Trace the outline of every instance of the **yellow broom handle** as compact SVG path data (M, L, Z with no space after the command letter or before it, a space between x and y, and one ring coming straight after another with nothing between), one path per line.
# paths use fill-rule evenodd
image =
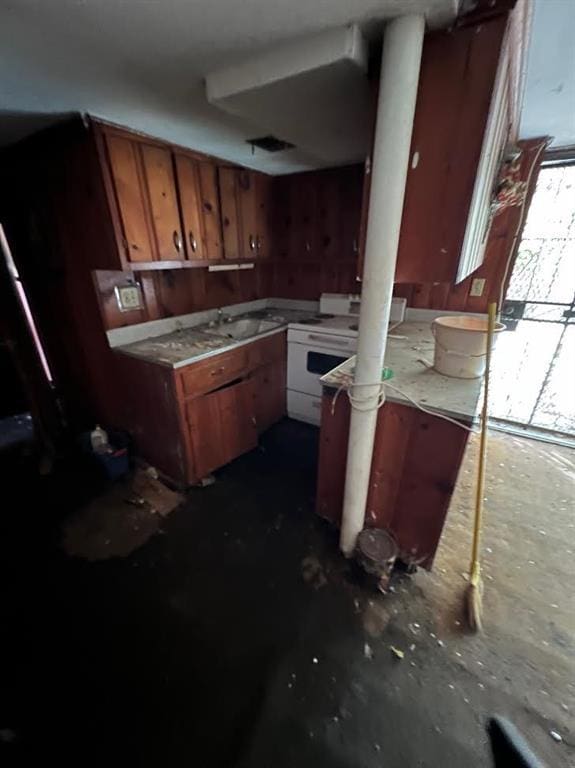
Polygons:
M476 490L475 520L474 527L471 565L470 569L472 573L478 562L482 519L485 476L485 465L487 433L489 386L491 357L497 310L497 304L493 301L488 308L488 324L485 374L479 451L478 474Z

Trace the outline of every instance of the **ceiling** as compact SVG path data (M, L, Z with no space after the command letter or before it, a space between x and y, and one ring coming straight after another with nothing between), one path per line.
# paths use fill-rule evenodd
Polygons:
M554 137L552 147L561 147L575 145L575 0L535 0L520 128L521 138L532 138L548 135Z
M413 12L425 13L429 27L442 27L455 17L458 0L3 0L0 10L0 49L3 53L0 74L0 144L8 144L55 120L55 116L72 111L86 112L167 140L275 174L310 167L310 161L293 150L273 155L257 149L255 155L245 141L259 134L257 130L211 105L206 101L203 77L212 70L230 66L257 51L263 51L277 43L357 21L371 31L377 21Z

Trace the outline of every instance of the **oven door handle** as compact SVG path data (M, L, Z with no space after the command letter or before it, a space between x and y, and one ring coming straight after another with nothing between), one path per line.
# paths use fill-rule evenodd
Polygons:
M318 341L324 343L328 347L332 345L335 346L343 346L348 347L350 343L347 339L339 339L331 337L320 335L312 334L308 334L307 338L311 341Z

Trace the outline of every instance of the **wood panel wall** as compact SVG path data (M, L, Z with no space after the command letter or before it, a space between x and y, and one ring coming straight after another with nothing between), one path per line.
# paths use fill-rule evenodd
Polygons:
M118 328L152 320L175 316L253 300L272 295L269 277L272 265L259 265L250 270L211 272L203 268L180 270L156 270L148 272L130 273L115 271L94 271L94 280L106 329ZM127 279L135 279L142 287L145 309L122 313L118 308L114 292L115 287L126 283Z
M488 237L484 264L465 280L456 285L449 283L413 283L395 284L394 295L406 298L409 307L455 311L485 312L490 302L499 300L506 264L511 252L516 250L520 238L516 237L521 217L521 210L518 206L506 210L494 218ZM519 146L524 150L521 162L521 178L529 183L526 206L528 206L536 185L541 158L540 151L546 137L519 142ZM469 296L472 282L474 278L482 278L486 280L484 292L481 297ZM511 263L507 276L508 284L512 267ZM532 164L537 160L534 168Z
M261 298L287 298L303 300L318 300L322 292L353 293L358 291L358 285L355 279L355 262L329 264L289 263L271 262L266 264L256 264L253 269L227 272L210 272L206 269L172 270L131 273L115 271L97 271L93 273L96 292L99 298L104 325L107 330L173 316L211 309L236 303L252 301ZM125 284L128 279L135 279L141 285L144 298L145 309L127 312L119 312L114 291L117 285Z

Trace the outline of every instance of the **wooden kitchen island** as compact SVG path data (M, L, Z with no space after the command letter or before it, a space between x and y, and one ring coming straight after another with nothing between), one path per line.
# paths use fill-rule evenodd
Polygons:
M386 388L386 402L379 410L365 521L366 526L386 529L395 537L403 562L431 569L469 435L469 431L440 417L423 412L397 391ZM432 357L433 343L428 323L405 323L396 331L400 338L388 340L385 363L395 374L390 383L431 411L451 417L468 426L474 422L482 379L463 380L446 377L428 368L421 360ZM351 406L346 389L353 380L354 357L322 378L323 389L316 513L338 526L341 520Z

